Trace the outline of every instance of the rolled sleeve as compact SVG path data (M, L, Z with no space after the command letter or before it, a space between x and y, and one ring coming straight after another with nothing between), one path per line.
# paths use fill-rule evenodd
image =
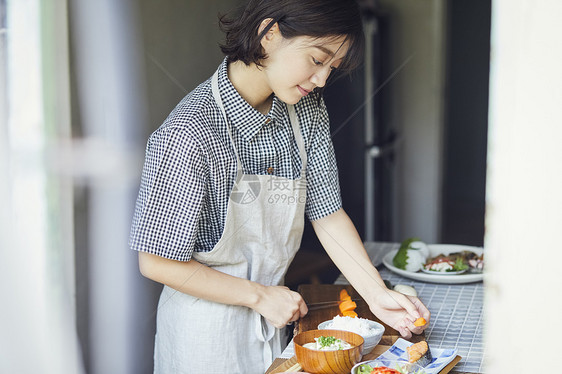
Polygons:
M191 259L197 237L197 231L205 195L205 181L206 167L205 159L200 147L181 129L169 126L154 133L148 141L139 194L136 205L129 243L132 249L157 255L174 260L187 261Z
M313 137L310 145L309 158L307 170L307 200L305 211L308 218L312 221L317 220L333 213L340 209L342 205L338 173L334 150L331 138L328 115L323 100L319 108L318 123L318 128Z

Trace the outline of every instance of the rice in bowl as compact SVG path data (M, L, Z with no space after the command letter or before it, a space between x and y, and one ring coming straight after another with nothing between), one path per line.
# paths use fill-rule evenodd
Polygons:
M365 340L362 353L364 355L370 353L375 346L379 343L385 330L383 325L374 321L358 317L336 316L331 320L320 323L317 329L329 329L349 331L361 335Z

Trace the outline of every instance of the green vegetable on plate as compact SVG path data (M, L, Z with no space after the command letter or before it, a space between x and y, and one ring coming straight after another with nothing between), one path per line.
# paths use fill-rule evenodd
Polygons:
M393 259L393 265L398 268L404 270L415 272L421 269L421 268L425 262L425 257L419 249L411 246L412 243L421 241L417 238L410 238L403 241L398 251Z
M461 271L466 270L468 269L468 265L464 262L462 258L458 257L457 257L455 261L455 263L453 267L453 271Z

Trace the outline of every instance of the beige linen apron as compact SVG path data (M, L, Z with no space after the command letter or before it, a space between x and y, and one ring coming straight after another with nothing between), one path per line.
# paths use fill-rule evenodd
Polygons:
M295 180L267 175L244 175L239 157L235 149L238 173L228 204L227 213L223 235L211 252L195 252L193 258L210 267L233 276L248 279L267 286L282 284L286 272L300 245L304 226L304 209L306 197L306 184L305 173L307 160L300 128L294 107L289 104L288 109L294 136L298 147L302 163L300 178ZM241 373L246 374L263 373L282 349L281 333L254 310L245 307L222 304L193 297L164 286L158 306L154 373L163 374L192 373L197 374L226 373L230 374ZM212 89L213 95L227 123L228 132L234 148L230 127L218 89L218 76L216 72L212 79Z

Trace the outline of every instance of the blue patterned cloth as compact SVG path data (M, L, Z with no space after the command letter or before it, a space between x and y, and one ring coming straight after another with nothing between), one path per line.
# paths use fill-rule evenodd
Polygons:
M425 374L437 374L455 358L457 354L457 349L442 349L429 347L433 358L431 362L424 367ZM399 338L390 348L374 360L372 361L380 362L386 366L390 366L390 362L395 361L401 361L408 362L408 356L406 348L414 344L401 338Z

